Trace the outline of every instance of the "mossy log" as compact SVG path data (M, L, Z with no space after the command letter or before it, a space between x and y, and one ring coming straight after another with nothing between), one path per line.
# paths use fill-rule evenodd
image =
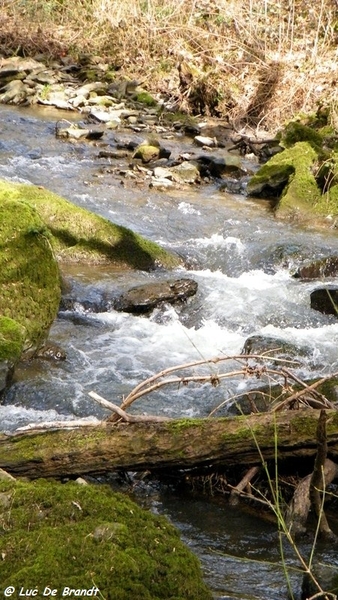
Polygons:
M82 474L111 472L120 469L131 470L189 469L193 467L216 466L232 467L239 465L251 466L261 464L262 457L265 461L275 458L276 435L278 443L278 456L281 460L296 457L314 457L317 450L316 429L320 412L312 409L214 419L181 419L156 422L122 423L115 424L107 422L92 427L22 432L11 435L1 434L0 439L0 467L12 474L26 476L32 478L69 476ZM327 434L328 454L334 461L338 456L338 411L327 410Z

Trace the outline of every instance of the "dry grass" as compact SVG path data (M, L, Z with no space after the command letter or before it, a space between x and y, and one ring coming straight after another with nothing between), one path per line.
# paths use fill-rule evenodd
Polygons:
M314 111L318 102L336 102L336 83L338 76L336 44L338 27L338 10L336 0L320 0L309 5L308 0L166 0L65 0L0 0L1 17L0 28L0 43L4 56L13 53L34 55L41 52L57 58L70 53L77 60L83 53L98 55L110 63L124 75L144 81L150 91L165 93L175 99L180 99L177 64L184 62L192 72L192 85L184 91L185 107L196 112L209 110L217 115L226 116L234 123L247 122L255 127L274 128L299 113ZM198 101L207 94L210 100L205 107Z

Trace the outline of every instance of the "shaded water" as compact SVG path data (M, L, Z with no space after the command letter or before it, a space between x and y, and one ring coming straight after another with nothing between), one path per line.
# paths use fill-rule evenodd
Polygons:
M319 258L338 252L338 239L334 230L323 233L305 232L275 221L266 204L218 191L215 185L166 193L160 193L118 175L117 162L97 158L101 144L68 143L54 138L54 128L60 113L51 110L11 109L2 106L0 110L0 177L42 185L87 208L136 231L180 254L188 267L167 275L193 277L199 284L197 295L181 308L166 307L157 310L148 318L113 311L93 315L80 311L61 313L52 328L50 338L67 350L67 361L53 364L37 361L21 365L0 409L1 429L6 431L31 422L79 417L102 417L106 413L88 397L90 389L117 403L140 381L169 366L220 355L240 354L246 338L255 333L272 334L308 348L309 359L299 367L300 375L334 372L338 366L337 346L338 326L335 317L322 315L310 309L309 295L319 282L301 282L291 277L292 267L305 258ZM226 506L179 495L168 488L149 492L149 505L155 510L166 513L179 527L186 541L201 558L207 579L217 597L275 599L285 597L284 575L276 564L279 558L275 526L265 525ZM224 383L215 390L209 386L190 386L154 394L138 401L136 411L173 416L206 415L227 398L246 389L249 383L240 377ZM165 273L124 273L81 266L64 270L79 299L93 298L102 293L115 293L136 284L165 277ZM188 141L178 137L164 142L175 155L190 147ZM334 565L336 560L327 548L322 557ZM114 136L126 135L109 133L104 140L114 146Z

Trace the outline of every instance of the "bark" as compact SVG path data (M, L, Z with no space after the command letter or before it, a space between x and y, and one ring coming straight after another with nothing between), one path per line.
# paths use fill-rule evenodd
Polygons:
M292 500L288 508L286 519L292 538L306 533L307 529L306 526L311 506L311 501L310 490L313 473L311 473L304 478L303 478L297 486ZM338 477L338 465L328 459L326 459L324 465L322 477L320 485L320 489L325 489L334 479ZM327 533L332 534L325 518L325 523L328 529ZM323 511L319 511L317 514L319 517L323 515Z
M117 423L103 422L97 426L41 431L36 430L12 435L0 434L0 467L13 475L20 475L32 478L69 476L83 474L111 472L115 470L133 470L188 469L193 467L214 466L232 467L237 465L254 466L275 458L275 440L278 439L278 458L282 460L291 457L315 457L317 449L316 434L319 412L312 409L214 419L181 419L161 422ZM327 410L327 438L328 454L334 461L338 456L338 411Z
M325 478L325 460L326 462L328 448L327 448L326 425L326 411L321 409L317 427L317 452L310 484L310 499L317 517L319 520L319 531L323 537L331 537L333 534L329 526L324 510L322 499L322 493L324 493L326 485Z

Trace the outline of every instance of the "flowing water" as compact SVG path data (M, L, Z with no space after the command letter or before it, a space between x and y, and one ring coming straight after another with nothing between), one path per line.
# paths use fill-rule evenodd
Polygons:
M155 310L150 318L112 311L93 315L83 310L61 313L51 329L50 339L67 351L67 361L52 364L39 360L21 365L0 409L1 431L11 431L20 425L46 420L103 417L106 413L89 398L90 389L116 403L142 380L167 367L220 355L229 356L240 353L247 337L256 333L274 335L307 348L308 360L299 367L300 376L338 371L338 323L335 317L321 314L310 309L310 293L320 281L301 282L290 275L300 260L323 257L338 253L338 238L333 229L320 233L308 232L277 222L265 202L253 202L243 196L230 195L211 184L180 191L160 192L118 175L118 163L97 157L102 143L72 143L55 139L55 122L65 115L53 110L14 109L2 107L0 111L0 178L42 185L64 196L76 204L132 229L182 256L187 266L172 273L115 272L106 268L69 267L63 272L80 299L94 299L101 294L113 294L137 284L166 277L190 277L198 282L198 294L181 308L168 306ZM148 502L153 510L166 514L179 527L186 542L201 558L206 578L217 598L278 599L286 596L285 579L280 568L277 536L273 525L263 524L220 503L178 495L170 487L147 490ZM179 416L205 416L227 399L247 389L249 381L232 377L216 389L208 385L167 389L139 400L133 408L138 412ZM178 137L164 142L174 156L191 147L189 141ZM326 548L321 556L327 563L338 566L333 552ZM114 133L105 136L105 141L114 145ZM221 369L232 369L231 361Z

